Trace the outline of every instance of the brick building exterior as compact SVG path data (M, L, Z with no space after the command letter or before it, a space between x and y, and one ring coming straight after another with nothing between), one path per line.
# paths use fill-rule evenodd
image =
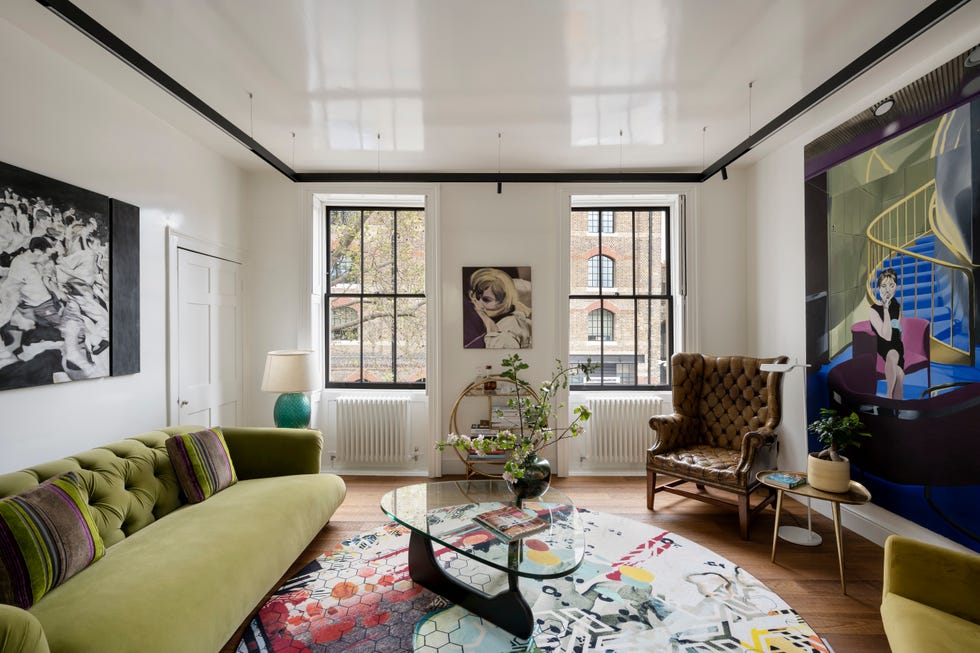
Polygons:
M569 328L570 362L581 362L589 358L603 363L601 370L594 373L590 383L612 386L635 385L663 385L667 384L666 365L670 353L668 251L668 211L660 208L653 210L627 209L576 209L571 215Z

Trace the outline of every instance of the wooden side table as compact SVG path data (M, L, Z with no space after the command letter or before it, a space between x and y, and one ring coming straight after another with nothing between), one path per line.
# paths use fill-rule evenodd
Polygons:
M807 484L801 485L794 488L784 488L772 483L768 482L768 476L781 470L773 470L757 473L757 479L766 486L777 490L776 512L770 561L774 562L782 501L784 492L815 499L830 501L832 508L838 561L842 592L846 594L843 557L843 542L841 533L840 504L855 505L861 505L870 501L871 495L863 485L852 480L848 491L841 493L832 493L818 490Z

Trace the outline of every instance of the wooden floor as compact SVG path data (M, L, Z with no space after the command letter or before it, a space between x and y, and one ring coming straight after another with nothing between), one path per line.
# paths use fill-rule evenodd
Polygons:
M749 542L739 539L737 512L666 493L657 494L655 513L645 508L645 479L641 477L573 477L554 479L554 483L580 507L620 515L669 530L705 546L741 566L784 599L820 635L829 641L836 653L890 653L879 615L882 584L883 550L879 546L851 532L844 532L845 571L848 595L841 594L832 521L814 512L814 529L824 540L819 547L805 547L779 541L775 563L769 562L774 512L770 507L758 514L752 522ZM383 493L406 484L429 481L425 478L345 476L349 493L338 511L284 578L336 544L387 521L379 506ZM806 508L795 501L785 501L781 524L806 526ZM220 653L233 653L245 623Z

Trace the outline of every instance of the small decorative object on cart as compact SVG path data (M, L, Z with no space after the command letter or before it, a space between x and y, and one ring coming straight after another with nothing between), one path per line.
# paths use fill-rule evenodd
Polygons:
M494 394L497 389L497 381L492 379L493 374L491 365L486 365L484 375L487 380L483 382L483 389L485 394Z
M538 457L539 452L548 445L570 437L577 437L582 431L582 424L592 415L585 405L576 406L572 411L574 418L566 427L550 427L549 423L557 421L557 411L564 407L563 403L554 404L557 391L567 388L571 376L581 373L588 380L589 374L598 367L589 360L583 364L567 366L558 361L550 380L539 387L537 400L532 393L530 384L518 375L529 366L517 354L502 360L503 371L498 375L515 385L515 397L509 398L508 407L516 410L516 424L495 434L473 435L450 433L445 441L438 442L436 446L441 451L448 447L455 447L466 453L472 453L478 456L503 451L509 455L504 466L503 478L518 499L537 497L544 493L550 485L551 470L548 461ZM498 410L498 417L504 413Z

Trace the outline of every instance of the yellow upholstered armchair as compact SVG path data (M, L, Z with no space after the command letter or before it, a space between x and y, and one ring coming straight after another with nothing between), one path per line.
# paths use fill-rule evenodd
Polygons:
M905 537L890 535L885 542L882 604L880 610L885 631L892 653L957 653L980 650L980 555L953 550Z
M760 365L768 363L785 363L787 358L716 357L693 353L677 353L672 358L672 384L673 415L652 417L649 422L656 435L655 443L647 452L647 508L653 511L655 493L665 491L715 504L738 506L741 538L748 539L750 516L774 501L775 493L766 487L767 497L753 508L750 503L750 494L762 485L756 480L757 472L776 467L776 428L780 421L780 399L781 373L760 371ZM738 495L735 499L707 491L709 487ZM658 487L657 474L669 475L674 479ZM685 483L694 483L699 491L695 492L677 487Z

